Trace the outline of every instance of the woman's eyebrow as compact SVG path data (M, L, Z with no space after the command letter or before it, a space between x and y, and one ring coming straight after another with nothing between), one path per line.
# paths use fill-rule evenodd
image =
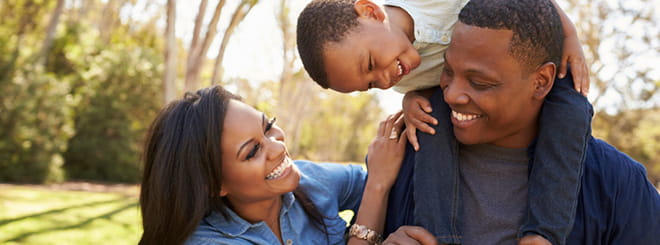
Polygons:
M249 139L249 140L242 144L237 152L236 157L239 158L240 152L248 145L255 140L253 139ZM265 114L262 113L262 128L265 127Z

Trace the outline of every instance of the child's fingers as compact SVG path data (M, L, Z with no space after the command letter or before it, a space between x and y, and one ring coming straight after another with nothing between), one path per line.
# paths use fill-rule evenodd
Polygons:
M581 80L582 94L585 96L587 96L590 88L590 81L588 69L585 63L584 62L580 65L578 65L580 72Z
M560 63L558 78L562 79L563 78L565 77L567 69L568 60L568 56L566 55L562 55L561 64Z
M432 107L429 100L425 98L424 99L420 99L416 100L416 101L418 105L423 111L427 113L431 113L432 111Z
M435 130L425 122L423 121L421 121L416 118L412 118L409 122L413 125L412 126L425 133L433 135L435 134Z
M414 127L407 127L405 131L408 140L416 151L420 150L419 149L419 146L418 141L416 135L416 128Z

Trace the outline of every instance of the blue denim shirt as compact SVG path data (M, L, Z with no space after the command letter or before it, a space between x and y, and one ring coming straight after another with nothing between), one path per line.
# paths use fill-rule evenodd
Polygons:
M324 217L324 221L328 232L327 237L324 232L316 228L303 210L300 202L295 199L293 193L287 193L283 195L283 203L280 213L280 226L282 238L285 244L345 244L344 236L346 229L346 222L338 215L338 211L349 210L357 211L366 180L366 172L360 166L354 165L326 164L319 164L306 161L294 161L301 172L300 186ZM220 213L214 212L204 218L197 229L185 243L190 245L213 244L280 244L279 240L264 222L250 223L241 218L228 207L227 210L232 220L224 219Z
M646 177L646 171L642 165L603 141L589 137L586 156L574 225L567 240L567 244L643 244L656 245L660 244L660 195ZM419 225L413 214L415 203L414 193L419 188L434 188L427 186L415 188L413 178L416 152L409 146L396 182L390 192L388 211L386 222L385 233L393 232L401 225ZM447 217L444 210L438 210L438 213L426 215L433 219L442 219Z

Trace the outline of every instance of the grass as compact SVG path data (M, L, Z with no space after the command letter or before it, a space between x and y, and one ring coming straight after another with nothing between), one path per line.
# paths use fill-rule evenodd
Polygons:
M10 185L0 184L0 244L4 245L23 244L37 244L41 245L54 244L137 244L142 232L139 208L137 196L138 186L131 186L102 191L75 191L43 186ZM350 211L340 212L341 217L349 221L354 213Z
M133 187L133 194L123 192L95 192L62 190L37 186L7 185L0 185L0 244L136 244L141 233L139 209L137 198L137 187Z

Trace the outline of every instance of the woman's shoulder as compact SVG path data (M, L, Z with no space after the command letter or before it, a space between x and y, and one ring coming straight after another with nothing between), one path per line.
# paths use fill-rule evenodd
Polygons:
M296 160L295 163L301 172L301 182L312 180L326 184L329 182L334 183L343 179L361 179L366 177L366 172L363 167L359 165L349 164L327 163L319 163L303 160Z

